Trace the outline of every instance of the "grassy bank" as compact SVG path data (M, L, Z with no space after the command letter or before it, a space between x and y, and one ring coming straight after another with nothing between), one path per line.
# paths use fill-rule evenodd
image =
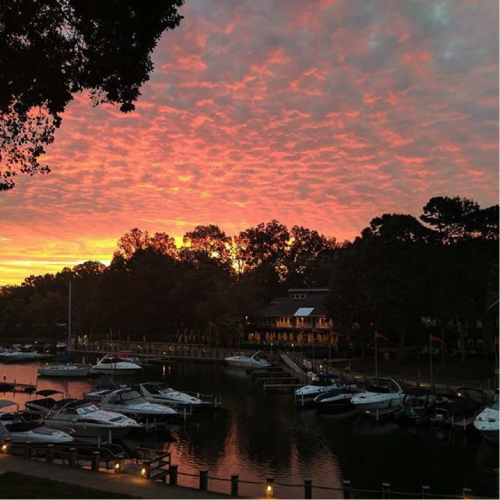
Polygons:
M46 499L102 499L125 498L138 498L126 495L94 489L27 475L14 472L6 472L0 475L0 498Z

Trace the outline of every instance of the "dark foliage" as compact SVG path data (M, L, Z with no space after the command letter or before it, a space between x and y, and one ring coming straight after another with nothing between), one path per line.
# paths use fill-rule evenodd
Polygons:
M163 32L177 27L182 18L177 11L184 0L0 0L0 111L1 115L0 136L0 190L12 189L15 184L14 178L18 172L30 175L50 172L49 166L39 164L39 159L48 144L53 142L55 129L61 125L61 114L76 93L88 90L95 105L103 102L119 104L122 112L132 111L139 96L141 85L148 80L153 67L151 54Z

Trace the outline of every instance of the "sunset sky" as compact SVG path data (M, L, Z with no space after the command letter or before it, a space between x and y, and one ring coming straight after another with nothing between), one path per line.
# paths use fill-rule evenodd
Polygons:
M419 216L425 203L433 196L461 196L475 199L483 207L498 203L498 19L498 0L463 1L459 0L186 0L181 27L164 34L154 54L155 70L144 87L135 112L125 115L109 104L94 108L86 95L79 95L63 115L63 122L44 160L53 168L50 176L18 177L16 189L0 193L0 284L20 284L27 275L49 273L90 259L109 263L119 237L135 226L151 232L162 231L178 238L198 225L217 224L229 235L275 218L291 228L295 223L341 240L354 238L375 216L394 211Z

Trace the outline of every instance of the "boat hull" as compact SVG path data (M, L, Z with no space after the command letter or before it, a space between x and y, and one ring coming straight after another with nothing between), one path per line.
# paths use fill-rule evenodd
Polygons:
M58 369L47 367L41 367L37 370L40 376L49 377L65 378L66 377L85 377L89 374L89 369L85 368L77 367L69 369Z

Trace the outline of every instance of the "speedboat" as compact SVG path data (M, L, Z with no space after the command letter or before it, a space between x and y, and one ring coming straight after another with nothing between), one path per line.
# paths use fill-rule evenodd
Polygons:
M38 372L41 376L50 377L85 377L88 375L90 368L87 366L72 364L54 364L52 365L48 365L38 368Z
M498 398L498 388L497 390L496 399L493 404L482 411L477 417L474 422L474 426L486 439L492 443L499 444L499 414L500 416L499 406L500 402Z
M0 413L0 437L10 437L14 443L21 443L30 442L40 444L67 444L73 442L74 438L66 432L50 428L40 421L32 421L28 422L24 417L22 412ZM4 408L18 404L14 402L5 400L0 402L0 408Z
M483 409L483 393L480 389L462 387L458 389L455 396L448 396L446 400L436 406L435 415L431 418L431 422L436 426L441 427L447 427L454 430L467 431L473 427L477 417Z
M36 391L36 396L43 396L39 399L30 400L25 403L25 406L27 409L33 416L42 418L50 412L56 405L59 402L50 396L54 396L58 394L63 394L63 392L56 390L46 389L44 390Z
M338 376L334 374L319 374L314 376L312 383L295 390L295 399L296 403L303 405L307 403L311 403L318 395L339 387L336 381Z
M428 421L435 415L437 405L446 402L441 396L437 396L433 394L429 390L417 387L417 388L406 389L401 405L400 403L400 411L398 417L398 423L403 424L419 425Z
M114 438L121 438L133 430L142 428L142 425L130 418L120 413L100 409L91 403L76 399L71 398L59 401L55 407L45 417L45 422L47 426L59 429L74 429L74 436L78 438L96 438L101 437L106 438L111 435Z
M33 361L47 358L46 355L39 354L35 352L27 351L23 351L19 348L15 347L0 354L0 358L1 362L10 363L29 362Z
M320 410L324 410L328 409L334 410L338 409L339 410L348 408L352 408L351 399L357 394L361 392L359 383L356 380L339 382L336 387L321 393L313 399L313 406Z
M385 415L392 414L399 410L399 406L404 398L403 390L399 383L395 380L390 378L375 378L372 384L368 387L366 391L355 396L350 400L357 410L368 416L379 418Z
M116 389L103 397L101 404L102 409L119 413L126 415L132 415L136 418L149 422L150 420L157 421L163 421L173 419L179 416L178 412L171 408L164 405L151 403L147 401L135 390L128 388Z
M108 354L101 359L99 363L91 368L90 371L92 373L116 375L133 375L140 371L143 368L141 366L125 358L125 359L112 354Z
M263 368L271 366L269 362L265 360L260 357L260 352L262 351L258 351L251 356L241 355L232 356L225 358L225 361L231 366L246 368Z
M177 408L186 407L199 408L209 406L213 407L214 405L209 401L204 400L187 393L177 391L171 388L165 382L150 382L139 384L137 388L140 395L144 397L145 400L152 403L163 404Z

